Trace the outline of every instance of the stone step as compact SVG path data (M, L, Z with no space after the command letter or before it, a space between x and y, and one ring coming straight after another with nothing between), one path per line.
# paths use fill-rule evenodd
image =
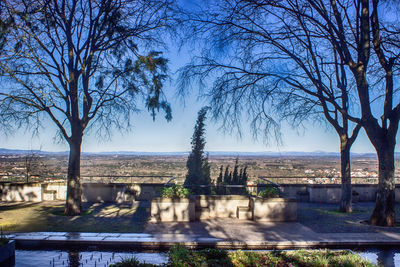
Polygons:
M238 206L237 209L237 218L241 220L252 220L253 218L253 214L252 209L251 209L247 206Z

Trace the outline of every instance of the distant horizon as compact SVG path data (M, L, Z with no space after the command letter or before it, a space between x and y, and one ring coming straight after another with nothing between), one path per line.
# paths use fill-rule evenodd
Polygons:
M204 152L214 155L226 155L235 156L235 154L240 155L247 155L245 154L254 155L293 155L308 155L312 154L319 155L340 155L340 152L332 151L317 150L311 151L290 150L280 151L273 151L269 150L263 151L234 151L224 150L226 151L218 150L208 150ZM115 151L105 151L93 152L89 151L81 153L85 154L119 154L123 155L136 154L138 155L143 154L150 154L154 155L161 154L189 154L191 151L147 151L125 150L119 150ZM70 152L67 150L60 150L56 151L48 150L41 150L35 149L31 150L23 149L16 149L0 147L0 154L7 154L7 152L11 154L26 153L32 152L37 153L37 152L42 153L56 154L61 153L61 154ZM375 155L375 152L351 152L351 154L356 155ZM396 156L400 156L400 152L395 152Z

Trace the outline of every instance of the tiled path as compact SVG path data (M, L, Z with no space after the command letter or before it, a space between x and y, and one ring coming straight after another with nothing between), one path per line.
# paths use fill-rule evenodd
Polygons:
M182 223L148 223L143 233L82 233L48 232L15 233L8 236L16 240L18 245L27 246L35 246L39 245L52 246L78 246L113 247L123 247L149 249L166 249L176 243L180 243L190 247L215 247L231 249L262 249L312 247L340 247L345 248L363 245L379 245L400 246L400 233L391 232L383 230L372 233L317 233L297 222L289 223L265 223L249 221L240 221L236 219L220 219L206 221Z

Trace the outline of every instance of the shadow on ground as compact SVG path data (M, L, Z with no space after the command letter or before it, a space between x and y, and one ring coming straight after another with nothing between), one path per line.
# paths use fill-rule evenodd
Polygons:
M369 220L373 210L375 203L370 202L364 203L353 203L354 213L342 213L338 211L338 204L305 203L298 203L298 222L318 233L375 233L384 231L400 233L400 227L376 227L360 223L360 222ZM400 222L400 206L397 202L395 210L397 222Z
M81 216L67 216L63 215L64 203L54 203L48 202L46 203L34 203L26 204L4 205L0 206L0 224L4 231L12 231L21 232L30 231L63 232L117 232L142 232L150 214L149 206L144 203L138 205L103 203L83 203L83 211Z

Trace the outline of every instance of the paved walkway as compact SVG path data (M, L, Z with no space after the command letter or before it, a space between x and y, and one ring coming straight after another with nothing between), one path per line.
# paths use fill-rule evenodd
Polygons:
M41 232L19 233L10 234L9 237L16 240L17 244L23 247L36 246L64 247L69 246L110 247L116 248L120 247L148 249L167 249L178 242L191 248L212 247L231 249L275 249L325 247L347 248L357 246L400 246L400 233L381 230L371 233L318 233L299 223L279 223L244 221L240 221L236 219L219 219L205 221L181 223L148 223L143 233L78 233L56 232Z

